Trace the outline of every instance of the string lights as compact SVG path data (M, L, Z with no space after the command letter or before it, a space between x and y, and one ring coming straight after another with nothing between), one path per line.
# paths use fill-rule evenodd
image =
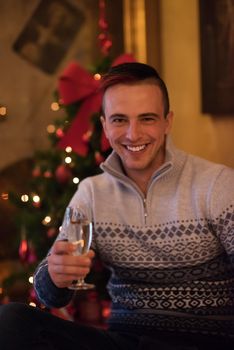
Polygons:
M36 185L33 190L26 193L21 193L17 199L25 214L22 221L24 225L22 230L20 243L18 252L21 261L26 270L31 264L37 262L36 245L38 240L31 239L32 233L37 235L37 227L44 234L43 241L47 241L44 238L54 239L62 228L58 226L59 220L58 216L60 215L56 209L57 204L62 205L64 200L62 195L64 187L68 191L80 183L83 175L82 166L88 174L89 168L89 162L92 163L90 167L94 168L104 160L103 155L109 149L109 145L101 136L101 142L96 141L95 134L96 122L100 108L100 98L96 98L96 92L101 80L101 75L105 70L105 66L103 66L100 73L91 73L78 71L76 80L80 85L72 87L84 93L87 83L92 87L91 92L80 99L75 100L66 104L61 98L57 101L50 102L47 108L48 110L59 114L64 106L75 104L73 108L64 111L68 114L67 120L63 121L64 125L58 120L47 125L46 130L54 145L59 143L69 129L72 118L74 113L74 121L77 116L75 112L77 108L80 117L84 101L88 110L85 117L80 118L81 124L87 117L87 127L83 128L78 125L78 131L81 130L79 134L75 135L73 144L69 139L59 156L55 151L48 152L48 158L43 152L39 154L39 162L35 164L32 170L33 182ZM98 2L100 10L99 21L98 40L100 44L102 55L107 56L112 45L112 41L108 29L108 24L106 20L106 8L105 1L103 0ZM28 301L29 305L44 307L38 304L33 288L33 276L31 276L31 271L28 271L27 282L30 286ZM34 215L37 222L37 226L35 230L31 229L31 219ZM86 101L91 96L95 95L95 108L91 108L92 104ZM86 148L83 153L76 149L76 142L78 142ZM0 115L6 116L7 112L7 108L0 105ZM8 200L8 194L6 190L5 192L0 194L0 199ZM49 202L48 196L51 187L51 197L56 198L59 196L59 201L54 200ZM86 158L89 151L94 153L94 157ZM109 64L109 59L104 59L105 65ZM92 115L95 119L93 125L91 122ZM108 313L108 309L103 313L103 317ZM72 71L71 77L74 81L74 75ZM100 128L100 134L103 135L103 131Z

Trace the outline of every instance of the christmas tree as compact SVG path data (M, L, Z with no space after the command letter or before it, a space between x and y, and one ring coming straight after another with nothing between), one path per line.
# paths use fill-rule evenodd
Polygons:
M9 193L9 199L17 208L16 223L19 234L18 240L19 248L19 258L23 267L22 271L13 274L3 282L3 290L7 297L9 289L15 281L22 281L25 288L25 301L43 307L37 301L32 285L32 275L38 263L47 253L58 233L61 225L66 207L82 179L100 173L100 164L108 155L111 151L109 144L103 132L100 120L102 95L99 89L102 75L113 65L123 62L133 61L133 57L129 55L123 55L113 60L110 54L110 49L112 45L104 12L105 8L104 2L100 0L100 17L99 24L101 31L98 38L100 42L102 58L98 64L89 71L74 61L70 63L59 76L57 88L55 92L52 108L56 110L64 110L63 117L55 120L53 124L48 125L47 130L50 143L50 148L44 151L37 151L34 156L32 167L32 176L30 180L28 193ZM96 258L92 271L88 277L96 286L95 294L90 294L90 298L94 301L97 297L102 300L109 299L105 287L105 283L108 276L100 261Z

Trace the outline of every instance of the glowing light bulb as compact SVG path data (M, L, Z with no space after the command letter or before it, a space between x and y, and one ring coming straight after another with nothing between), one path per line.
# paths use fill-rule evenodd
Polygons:
M71 153L72 151L72 147L68 146L65 148L65 150L67 153Z
M78 177L74 177L73 179L73 183L76 184L80 183L79 182L79 178Z
M72 162L72 158L68 156L69 157L66 157L64 161L65 161L66 164L70 164Z
M60 108L59 104L56 102L52 102L50 108L51 106L51 110L56 111L58 111Z
M33 199L34 203L39 203L40 201L40 197L37 195L33 195Z
M6 117L7 112L7 108L4 106L0 106L0 117Z
M30 276L28 280L30 284L33 284L33 276Z
M51 134L55 132L56 130L55 126L52 124L51 124L47 126L47 132Z
M24 202L28 202L29 198L30 197L26 194L23 194L21 197L21 201Z
M51 217L50 216L46 216L43 220L42 223L45 225L49 224L51 221Z
M29 305L33 307L36 307L36 304L34 302L30 302Z
M101 75L99 73L95 73L97 74L94 74L94 79L96 80L100 80L101 79Z

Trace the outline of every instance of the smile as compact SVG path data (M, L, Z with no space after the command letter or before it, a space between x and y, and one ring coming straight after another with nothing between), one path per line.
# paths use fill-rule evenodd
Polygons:
M141 151L145 149L147 145L145 144L143 145L135 146L131 146L127 145L124 147L128 148L126 149L132 152L137 152Z

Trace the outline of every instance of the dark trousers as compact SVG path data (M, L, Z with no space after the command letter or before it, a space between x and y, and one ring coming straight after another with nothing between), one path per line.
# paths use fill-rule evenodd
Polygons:
M93 349L98 350L191 350L203 350L207 349L218 350L234 350L234 345L225 339L218 343L215 339L210 342L202 341L194 344L193 341L187 341L167 336L168 337L147 336L139 333L120 332L100 329L79 325L71 321L67 321L52 315L48 312L20 303L8 303L10 304L0 306L0 350L13 350L18 349L29 350L89 350Z

